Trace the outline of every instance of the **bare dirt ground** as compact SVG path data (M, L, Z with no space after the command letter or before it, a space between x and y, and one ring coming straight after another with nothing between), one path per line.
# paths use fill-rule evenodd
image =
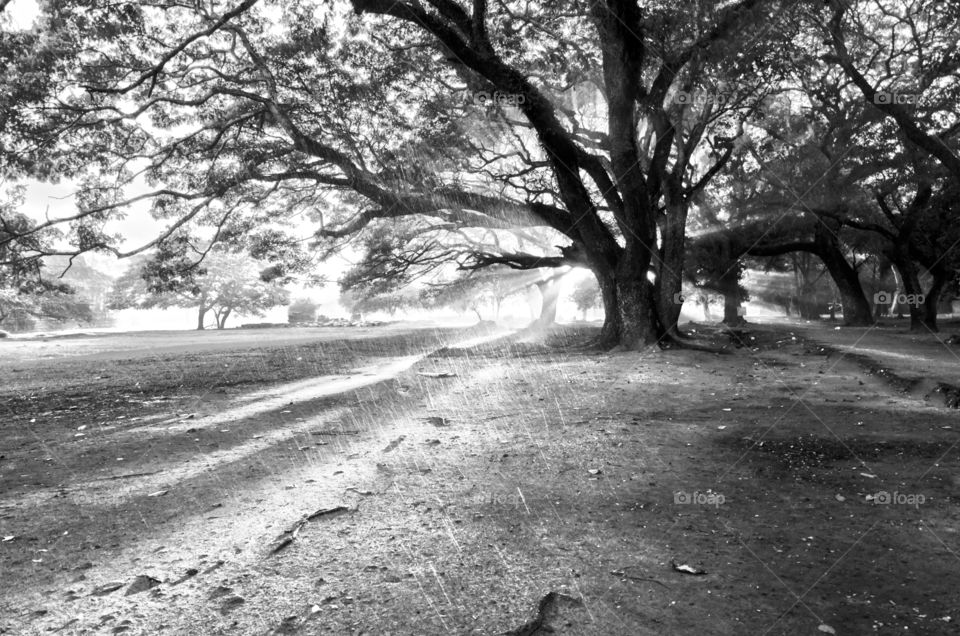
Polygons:
M542 339L516 335L467 349L442 346L491 333L479 331L375 331L350 339L322 336L274 343L272 330L227 346L118 351L103 340L78 353L44 358L27 348L2 358L0 400L0 629L3 633L252 634L956 634L960 613L955 574L960 563L960 423L943 401L903 388L862 357L818 338L828 331L753 325L743 335L747 345L723 355L695 351L601 354L579 346L593 333L566 329ZM871 334L887 350L905 346L895 328ZM15 351L0 341L0 355Z

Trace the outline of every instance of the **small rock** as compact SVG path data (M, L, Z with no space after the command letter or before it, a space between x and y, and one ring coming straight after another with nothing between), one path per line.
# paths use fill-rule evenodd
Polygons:
M232 595L225 598L221 606L221 613L226 613L236 608L245 603L245 599L236 595Z

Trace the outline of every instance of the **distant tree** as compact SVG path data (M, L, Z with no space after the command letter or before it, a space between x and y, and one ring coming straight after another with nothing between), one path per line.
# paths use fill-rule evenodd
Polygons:
M0 324L12 330L21 331L31 329L39 318L62 322L70 321L87 322L93 320L90 305L77 296L73 287L46 270L39 254L51 252L50 243L57 233L50 231L38 231L35 223L17 210L24 200L22 188L9 192L7 202L0 202L0 291Z
M289 292L281 287L277 281L267 282L261 279L262 266L246 255L214 250L209 253L202 268L183 269L183 263L167 254L136 260L124 275L116 281L110 303L112 309L185 307L197 309L197 330L205 329L205 316L212 312L218 329L223 329L229 316L236 312L261 316L264 310L289 303Z
M305 298L298 298L292 301L288 308L288 320L289 324L308 323L316 322L318 306L312 299L303 297Z
M579 282L570 294L570 298L581 313L583 319L585 320L587 311L594 308L600 307L602 301L600 289L595 280L589 278L585 278Z
M413 291L399 292L387 292L370 295L362 295L357 292L347 291L341 293L340 303L353 315L360 316L365 313L382 312L393 316L401 309L422 307L421 299Z
M556 314L556 306L559 295L558 279L560 275L546 277L539 271L516 270L504 267L491 267L477 270L460 270L457 277L426 285L419 293L424 306L430 308L449 308L462 313L473 312L479 320L483 320L482 309L491 308L491 319L498 319L503 301L510 297L536 286L540 292L542 300L540 315L535 322L542 324L553 324Z
M56 279L70 286L74 291L77 300L89 305L94 320L105 320L107 305L116 275L111 275L91 265L85 257L82 255L70 258L60 256L45 258L43 262L43 269L44 275L52 279Z

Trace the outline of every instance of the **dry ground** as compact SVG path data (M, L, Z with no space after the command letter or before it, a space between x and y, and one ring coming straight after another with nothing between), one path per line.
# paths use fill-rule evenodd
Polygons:
M957 634L960 600L954 578L960 564L960 469L957 414L936 398L903 391L852 355L814 343L818 332L754 326L744 347L724 355L692 351L605 355L575 345L592 334L566 331L536 342L516 337L473 348L432 350L481 333L427 330L271 344L271 331L230 347L107 354L105 344L76 355L29 359L29 349L2 362L0 452L0 630L5 633L290 634Z

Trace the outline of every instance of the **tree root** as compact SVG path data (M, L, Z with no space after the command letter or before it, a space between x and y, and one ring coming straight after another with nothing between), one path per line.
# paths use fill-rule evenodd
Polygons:
M537 612L534 618L515 630L504 632L501 636L536 636L541 633L551 633L554 631L547 622L552 612L561 600L577 605L582 604L582 601L571 596L553 591L550 591L539 600Z

